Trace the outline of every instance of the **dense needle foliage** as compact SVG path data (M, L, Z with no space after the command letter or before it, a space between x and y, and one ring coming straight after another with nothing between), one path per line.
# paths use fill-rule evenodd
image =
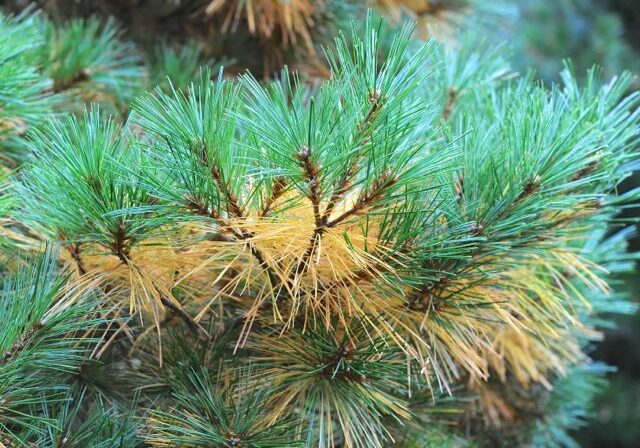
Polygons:
M3 247L0 346L0 446L87 447L325 447L574 446L568 432L582 423L606 368L591 363L586 355L606 312L627 312L631 308L609 283L614 274L630 269L636 255L625 253L629 230L610 230L620 209L638 202L639 190L617 195L616 186L638 166L639 94L627 95L630 75L603 81L594 68L579 85L568 64L559 85L547 88L510 71L504 48L493 48L468 37L452 48L434 40L413 40L411 27L400 28L388 38L383 24L368 14L365 25L339 37L326 51L327 80L312 82L285 68L273 82L262 82L249 73L233 78L207 68L195 70L201 50L159 47L150 63L157 88L141 95L145 76L133 47L119 40L112 22L74 21L59 29L38 17L1 18L0 26L17 36L0 45L0 146L6 168L0 200ZM175 84L156 75L163 70L179 74ZM101 105L81 106L91 94ZM211 11L230 6L214 0ZM52 115L51 109L76 112Z

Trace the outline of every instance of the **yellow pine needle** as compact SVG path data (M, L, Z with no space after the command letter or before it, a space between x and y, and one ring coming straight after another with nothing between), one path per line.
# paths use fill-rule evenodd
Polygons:
M324 5L324 0L291 0L287 1L277 0L213 0L203 9L207 15L220 14L223 18L223 30L235 29L240 21L245 20L250 32L270 39L274 34L279 33L284 45L295 44L300 37L309 49L313 48L310 31L314 24L314 15Z
M474 389L478 392L478 398L475 404L477 414L482 415L485 424L496 428L500 428L504 422L513 421L516 417L516 411L497 393L489 387L481 385L476 385Z
M416 362L429 382L434 378L441 390L449 391L451 384L464 375L483 382L494 372L503 380L510 371L521 384L544 383L550 370L562 374L568 365L582 360L576 340L578 334L593 337L594 333L579 322L575 306L589 307L578 285L605 292L609 289L601 276L607 272L580 256L565 239L528 255L526 259L504 256L486 257L483 262L491 276L480 274L453 278L434 304L422 311L409 309L406 304L408 291L399 291L393 284L408 257L383 246L378 239L379 215L355 214L337 226L324 229L319 238L314 238L315 227L314 210L307 198L296 192L287 192L272 205L271 217L261 217L257 211L240 218L229 218L220 226L203 223L187 224L175 238L180 244L173 247L167 239L151 241L132 249L127 265L96 247L85 247L86 284L96 281L117 287L114 300L121 300L126 290L131 309L152 317L157 327L161 316L160 294L174 300L170 291L177 286L188 297L190 306L198 307L195 322L203 320L214 304L232 303L243 311L245 318L236 349L248 343L251 329L256 322L281 325L281 331L271 337L273 344L280 338L286 340L289 330L295 326L303 331L316 327L346 327L353 317L367 323L376 334L401 348L409 360ZM353 191L337 203L328 220L336 219L354 206L360 193ZM245 235L240 239L210 239L210 234ZM75 262L68 252L61 254L69 264ZM262 255L262 265L255 257L256 251Z

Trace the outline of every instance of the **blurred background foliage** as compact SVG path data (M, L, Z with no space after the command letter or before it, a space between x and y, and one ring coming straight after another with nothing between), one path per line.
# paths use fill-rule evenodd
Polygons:
M594 62L603 67L606 77L614 76L624 70L630 70L637 73L640 68L637 52L640 48L640 13L637 0L519 0L519 16L513 27L507 27L508 37L515 47L513 63L522 71L532 67L542 79L548 82L556 81L564 59L570 59L576 69L576 73L584 73Z
M0 5L13 12L33 7L44 9L54 20L61 22L73 17L94 15L114 17L119 28L112 33L122 33L144 50L148 84L159 84L164 89L170 88L163 74L169 74L176 88L182 89L193 79L199 65L206 64L216 68L223 65L229 74L239 73L248 70L268 78L285 64L295 67L311 78L326 75L326 69L320 62L321 46L330 40L357 10L372 5L358 0L311 0L300 2L301 8L288 14L289 26L278 25L283 16L269 11L246 12L246 20L236 20L247 2L238 0L116 0L112 1L92 0L0 0ZM601 66L607 79L625 70L640 76L640 2L636 0L483 0L474 2L460 0L458 9L472 12L466 15L489 42L508 41L512 49L512 64L521 73L532 71L544 82L550 84L557 81L565 60L570 60L577 74L584 74L595 63ZM640 314L617 318L616 327L607 330L604 341L594 348L593 357L615 367L618 373L610 376L609 385L597 402L595 419L575 437L586 447L637 447L640 439ZM439 2L387 0L375 0L375 6L393 20L399 21L406 16L419 22L419 31L434 30L446 38L450 30L464 26L455 7L442 12L436 9ZM83 70L73 72L73 67L58 67L64 82L89 81L101 74L89 70L93 61L75 61ZM635 302L640 302L640 269L634 274L619 279L619 287L626 290ZM50 52L64 51L64 35L50 36ZM638 210L630 209L624 214L630 224L640 217ZM98 24L70 22L68 32L82 26L90 28ZM123 82L143 76L137 73L121 73ZM626 181L626 187L640 185L640 174ZM640 251L640 237L632 240L632 249ZM420 22L427 16L439 18L426 25ZM132 51L127 58L141 57ZM100 46L89 41L88 48ZM82 96L83 92L79 89L73 95ZM633 88L640 88L637 77ZM136 93L132 83L131 96Z
M629 69L636 76L634 88L639 88L640 62L640 3L636 0L521 0L519 17L516 23L508 29L514 43L514 63L521 72L533 67L539 77L546 82L556 81L563 59L570 59L577 73L584 73L587 68L595 63L601 65L607 78ZM596 401L596 413L589 426L578 433L576 437L584 447L637 447L640 439L640 315L636 313L630 316L616 316L616 327L606 331L604 341L594 348L593 357L615 367L618 372L609 376L609 385ZM635 273L619 279L619 289L626 289L633 302L640 303L640 268ZM623 189L640 185L640 175L637 173L623 184ZM632 224L640 215L638 209L629 209L624 215ZM640 250L640 239L636 234L631 243L631 250Z

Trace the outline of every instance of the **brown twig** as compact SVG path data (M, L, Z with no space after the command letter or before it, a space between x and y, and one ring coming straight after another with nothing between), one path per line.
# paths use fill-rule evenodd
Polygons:
M354 204L351 208L332 220L328 221L325 225L326 228L333 228L352 216L356 215L372 205L383 195L386 189L397 182L397 178L392 176L390 171L387 170L374 182L372 188Z
M210 164L205 145L200 148L200 157L203 164L210 167L210 172L212 177L225 196L227 203L227 212L238 218L243 218L244 214L243 210L239 203L237 196L229 189L224 179L221 171L216 164ZM252 238L254 234L241 227L237 229L227 223L223 217L215 210L210 210L205 205L192 198L187 200L188 208L196 212L202 216L207 216L219 222L222 229L229 232L239 240L244 241ZM262 252L252 244L249 244L251 249L251 253L255 256L261 266L268 270L270 279L275 281L276 277L269 266Z
M118 257L123 263L127 264L129 259L130 251L128 244L128 237L126 227L123 221L120 221L117 229L114 235L115 240L110 246L112 253Z
M243 210L236 195L229 187L225 181L219 168L214 163L210 170L212 176L224 194L227 204L227 212L232 215L238 217L243 217Z
M461 173L460 175L456 176L454 187L456 194L456 195L458 202L462 201L464 197L464 178Z
M307 196L313 206L314 218L316 227L321 226L320 204L319 185L320 182L319 177L319 171L318 167L311 158L311 154L310 150L307 146L303 146L297 156L303 170L305 179L309 185L309 192Z
M182 306L177 303L175 303L168 297L160 292L160 299L162 304L185 322L190 330L196 335L203 338L205 340L209 338L209 334L190 314L186 312Z
M154 282L152 281L153 286L159 294L161 303L181 318L194 333L198 335L203 334L208 338L208 334L206 330L194 320L192 316L187 313L179 304L172 302L170 298L163 294ZM115 241L109 245L113 255L117 256L121 263L127 266L132 267L130 256L130 250L127 243L128 241L125 224L121 222L115 235ZM107 292L107 287L104 291Z
M67 250L74 261L75 261L78 271L81 275L85 275L87 271L86 270L84 263L81 256L81 243L71 243L63 246ZM66 241L66 238L64 234L60 233L59 238L62 241Z
M58 93L69 89L75 85L82 82L86 81L89 79L91 72L87 69L83 69L80 71L67 81L63 82L54 83L53 90L54 93Z
M344 196L351 186L351 182L356 174L360 164L361 154L352 161L336 186L334 190L323 215L323 222L326 224L335 207ZM383 100L381 92L378 90L370 92L368 100L370 104L369 110L363 121L357 125L357 138L361 141L365 141L371 128L373 121L379 112L382 106Z
M539 176L532 179L527 181L523 189L523 190L517 198L516 201L520 201L533 194L539 189L541 185Z
M72 257L75 261L79 272L81 275L85 275L87 273L86 268L83 261L81 257L81 247L80 243L76 243L71 246L66 248L70 253Z
M338 202L350 188L350 183L357 170L359 163L359 158L353 161L335 188L324 212L320 214L320 205L318 168L310 158L310 150L305 145L298 155L298 159L301 163L306 179L311 187L308 197L313 204L315 225L314 230L309 240L309 244L301 259L292 271L293 276L297 276L304 272L323 234L329 226L329 218ZM364 119L357 127L358 138L365 139L373 121L382 106L382 96L380 90L369 92L369 99L370 107Z
M304 272L319 240L324 232L328 229L335 227L350 217L358 214L373 204L383 195L385 190L397 181L396 177L392 177L390 171L385 171L374 184L370 192L361 197L353 207L331 221L327 221L321 220L320 225L315 227L310 242L309 246L292 272L295 275L299 275Z
M351 187L351 182L356 173L359 166L359 161L355 160L344 173L333 192L331 197L323 214L322 220L325 225L336 206Z
M42 320L30 326L32 327L28 330L17 339L7 351L0 360L0 365L3 365L7 363L17 356L28 344L38 330L42 329L46 325L46 321Z
M457 89L451 87L448 91L448 98L442 113L442 116L445 121L448 120L452 112L458 97L459 93Z
M309 190L307 197L312 204L314 217L314 229L308 246L301 259L292 271L294 275L299 275L305 270L319 240L323 231L324 226L323 217L320 212L319 177L318 168L316 164L311 160L309 147L304 146L299 152L297 156L303 170L305 178L309 185Z
M595 171L598 167L599 165L598 161L591 161L577 172L576 173L571 179L571 181L577 181L589 175Z
M375 91L371 91L368 98L370 105L369 110L364 120L358 125L357 130L360 134L365 134L369 130L372 123L374 119L378 113L382 105L382 96L381 91L377 90Z
M445 286L449 283L449 279L446 277L442 277L437 281L428 283L423 286L417 291L410 296L406 303L406 307L410 310L415 311L427 312L433 310L437 310L438 306L438 298L443 291Z
M285 179L281 177L277 177L272 182L272 187L271 194L265 203L260 213L260 216L263 217L267 216L275 202L279 199L286 190L287 183Z
M235 242L245 242L255 235L241 228L235 229L222 217L215 210L211 210L200 202L192 198L187 198L187 208L200 215L211 218L217 221L223 231L232 234L235 239L228 239L221 235L217 237L222 241ZM248 243L251 253L258 263L261 268L265 269L272 287L282 291L281 283L272 268L267 261L263 253L254 244Z
M243 214L242 206L241 208L238 198L235 194L229 187L229 186L225 180L221 170L217 163L211 163L207 153L206 145L203 144L199 149L201 162L208 167L211 175L218 187L224 195L227 203L227 212L232 215L240 218Z

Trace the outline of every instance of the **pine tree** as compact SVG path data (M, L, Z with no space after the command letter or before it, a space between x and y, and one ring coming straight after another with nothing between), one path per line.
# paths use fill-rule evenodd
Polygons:
M234 78L204 67L189 84L200 51L160 49L152 73L173 70L186 60L183 77L136 96L145 76L131 46L116 38L114 28L90 19L59 27L25 16L0 22L18 37L0 45L0 75L20 71L25 88L13 88L1 113L9 135L20 137L24 162L8 179L0 204L6 231L1 236L13 258L4 267L0 305L0 446L85 447L273 447L575 446L568 432L582 423L606 369L590 362L586 353L607 313L633 310L608 284L614 274L631 269L637 255L625 253L629 231L608 232L620 209L638 202L640 189L616 195L616 187L638 165L639 94L626 94L632 79L627 73L606 82L594 68L581 86L568 65L559 85L547 89L527 76L518 79L509 67L505 50L464 38L457 48L413 39L410 26L394 32L388 40L380 22L368 14L365 25L341 36L326 50L327 80L311 84L289 68L266 84L250 73ZM99 94L103 104L78 108L86 93ZM73 113L50 116L49 102ZM15 123L29 122L28 134L16 133ZM28 33L57 38L36 41Z

